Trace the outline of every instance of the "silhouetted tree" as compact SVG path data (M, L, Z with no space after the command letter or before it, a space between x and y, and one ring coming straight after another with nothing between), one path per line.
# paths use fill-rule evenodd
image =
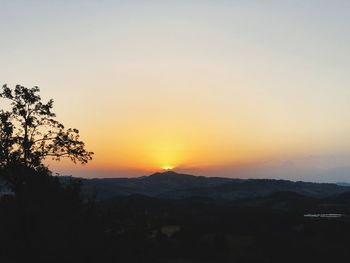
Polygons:
M84 142L79 139L79 130L71 128L65 129L64 125L55 119L56 115L52 112L53 104L53 99L49 100L47 103L43 103L39 94L40 90L39 87L27 88L17 84L14 90L4 85L0 94L0 98L6 99L10 101L11 111L7 111L1 110L0 115L0 167L4 167L11 162L18 162L29 168L37 168L43 166L43 160L48 157L57 160L65 157L69 158L74 162L86 163L92 159L93 152L86 151Z
M64 125L55 119L56 115L52 112L53 104L52 99L45 103L41 100L39 87L29 88L18 85L13 89L5 85L0 90L0 98L2 109L0 109L0 177L14 193L4 197L0 197L0 230L2 234L0 238L0 262L21 262L25 260L40 262L89 262L84 258L90 258L84 250L92 242L86 238L86 234L96 225L94 218L87 217L94 212L84 201L80 195L81 180L74 178L52 176L52 172L43 163L44 159L49 158L56 160L63 158L69 158L74 162L86 163L92 159L93 153L86 150L84 142L79 139L79 130L71 128L65 129ZM101 232L96 231L96 240L100 240ZM7 110L2 100L8 100ZM80 245L81 249L74 248Z
M8 112L4 112L3 110L0 110L0 166L5 166L9 164L10 163L14 153L13 148L13 147L15 143L15 139L13 136L14 127L10 120L11 116L12 115Z

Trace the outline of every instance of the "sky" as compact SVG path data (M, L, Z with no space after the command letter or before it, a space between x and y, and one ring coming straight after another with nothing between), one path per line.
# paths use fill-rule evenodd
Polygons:
M125 1L55 0L0 0L0 84L32 86L40 86L43 101L53 98L58 119L67 126L79 128L88 149L95 152L94 160L85 166L75 165L67 161L47 163L52 170L59 173L87 177L128 177L145 175L167 168L198 175L249 178L278 178L294 180L329 182L350 182L350 1L294 0L220 0L216 1L196 0L129 0Z

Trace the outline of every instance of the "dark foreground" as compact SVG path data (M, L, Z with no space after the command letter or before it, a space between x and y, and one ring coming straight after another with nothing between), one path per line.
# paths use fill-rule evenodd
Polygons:
M150 262L216 262L346 262L350 257L350 218L346 215L350 214L350 194L345 193L325 198L312 198L290 192L280 192L267 196L232 201L216 200L205 198L189 198L176 200L135 195L114 198L99 202L81 198L79 184L75 181L62 185L53 177L42 174L26 177L16 196L2 197L0 203L0 263L17 262ZM315 218L303 217L307 213L339 213L345 215L339 218Z

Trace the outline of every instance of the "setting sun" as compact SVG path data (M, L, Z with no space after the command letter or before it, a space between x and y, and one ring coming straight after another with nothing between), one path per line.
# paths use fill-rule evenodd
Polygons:
M172 166L164 166L161 168L165 171L173 170L175 168Z

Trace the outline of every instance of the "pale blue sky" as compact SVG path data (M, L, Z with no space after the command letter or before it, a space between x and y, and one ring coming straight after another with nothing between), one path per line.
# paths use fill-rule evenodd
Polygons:
M139 174L145 164L139 160L150 160L146 171L159 165L175 165L180 169L213 175L286 178L325 181L350 181L350 1L295 0L291 1L246 0L226 1L172 0L144 1L32 1L0 0L0 44L0 82L12 85L41 86L43 97L55 99L58 116L64 122L81 129L87 142L97 154L95 160L90 166L83 168L64 165L65 169L54 166L58 171L99 176ZM159 152L171 156L165 160L159 157ZM137 167L131 167L132 159ZM183 160L176 155L186 156ZM222 155L222 161L216 159Z

